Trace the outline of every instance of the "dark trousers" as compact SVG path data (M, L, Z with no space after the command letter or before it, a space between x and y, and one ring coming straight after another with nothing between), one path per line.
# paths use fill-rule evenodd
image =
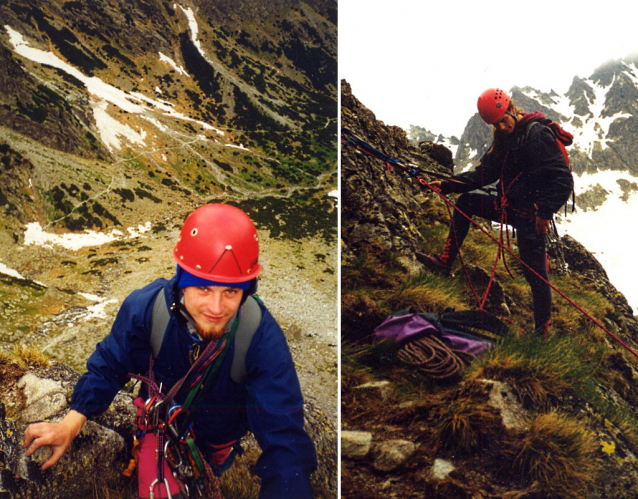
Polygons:
M507 224L516 228L520 259L538 274L542 279L523 265L523 273L531 288L533 301L535 326L537 331L543 331L551 316L552 295L547 271L546 246L545 235L536 233L535 222L535 216L526 217L507 207ZM501 212L495 208L496 198L487 194L472 192L461 194L457 201L448 238L455 250L461 246L468 232L471 222L459 212L459 210L471 217L475 215L485 219L497 222L501 222ZM454 258L457 251L452 250L450 257Z

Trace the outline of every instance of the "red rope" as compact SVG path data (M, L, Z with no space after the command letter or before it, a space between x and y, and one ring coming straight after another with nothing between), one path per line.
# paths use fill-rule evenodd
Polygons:
M456 231L452 230L456 245L459 259L467 282L477 302L479 310L483 310L490 290L493 283L499 258L502 252L503 256L503 261L505 268L510 276L513 277L506 263L504 251L499 247L496 257L491 276L482 299L482 301L478 296L477 292L474 288L468 272L464 262L458 241L458 237ZM503 238L503 228L507 221L506 218L506 210L501 210L501 219L500 240L502 246ZM446 206L451 223L453 224L453 216L449 205L446 204ZM509 246L509 234L508 232L507 240L508 248ZM416 178L420 180L420 176Z
M609 330L556 287L538 273L523 261L508 248L503 245L480 225L469 216L460 210L450 201L444 196L431 187L429 183L421 177L416 177L420 184L426 186L441 198L449 206L453 207L486 235L501 248L509 253L513 257L526 267L568 302L599 327L620 344L638 359L638 354L624 342Z

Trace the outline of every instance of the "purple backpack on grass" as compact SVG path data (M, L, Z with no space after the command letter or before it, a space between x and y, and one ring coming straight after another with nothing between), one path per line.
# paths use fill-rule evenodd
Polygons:
M387 340L394 341L399 345L398 357L403 363L417 367L426 374L436 378L448 378L458 376L474 358L488 350L497 338L508 333L508 327L493 315L483 311L458 311L448 310L442 314L422 313L415 313L410 309L405 309L390 316L374 330L374 342Z

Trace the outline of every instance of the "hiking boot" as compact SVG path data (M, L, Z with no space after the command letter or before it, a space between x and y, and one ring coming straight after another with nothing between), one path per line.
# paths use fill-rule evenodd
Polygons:
M447 264L437 255L428 255L421 252L416 252L415 255L418 261L424 264L431 270L445 276L451 276L452 274L451 266Z

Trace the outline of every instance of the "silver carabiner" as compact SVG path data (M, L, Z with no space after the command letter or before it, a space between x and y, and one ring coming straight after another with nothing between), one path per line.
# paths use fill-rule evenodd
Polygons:
M154 403L150 410L152 414L152 419L151 423L153 428L157 428L157 427L159 420L160 409L163 404L163 400L158 400L158 401Z
M157 478L151 483L150 487L148 499L155 499L154 488L156 483L157 485L159 481ZM160 490L161 492L161 489Z
M180 438L176 421L169 423L174 412L182 409L182 406L176 405L169 409L168 413L167 424L168 428L172 435L178 441Z
M170 488L169 483L167 478L165 476L164 481L164 483L166 490L167 495L167 499L172 499L172 495L170 491Z
M183 461L181 453L175 448L174 452L179 458L176 462L168 451L169 446L173 441L167 440L164 446L164 457L167 462L172 469L177 468L183 466Z

